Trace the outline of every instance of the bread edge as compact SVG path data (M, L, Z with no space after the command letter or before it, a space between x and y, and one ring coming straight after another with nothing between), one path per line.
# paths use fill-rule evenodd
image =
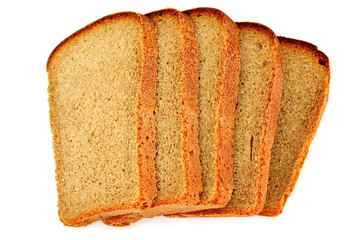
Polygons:
M126 18L138 21L143 31L139 31L143 34L143 42L140 41L144 46L149 48L144 53L142 63L149 69L140 72L139 80L143 83L140 89L136 90L141 92L145 90L149 91L156 86L154 85L156 76L156 57L157 53L155 44L156 29L154 23L149 19L140 14L132 12L121 12L105 16L82 28L71 35L58 44L49 56L46 66L46 70L48 74L48 89L49 97L48 99L50 110L49 110L51 130L53 135L53 148L56 165L60 164L56 153L55 140L57 137L55 130L55 121L52 112L52 108L54 101L51 93L52 89L50 78L50 67L55 56L68 42L88 31L107 21ZM153 156L152 159L138 159L137 165L139 176L139 188L140 190L138 200L132 204L109 207L99 210L85 212L73 219L63 219L61 216L61 209L58 210L60 219L65 226L79 227L84 226L108 216L115 211L117 215L121 210L141 209L146 207L151 204L156 195L155 163L153 159L155 155L155 134L154 130L155 124L154 113L144 120L154 128L139 132L139 126L137 126L138 135L136 140L140 139L139 134L149 131L149 140L145 147L149 151L148 155ZM152 112L155 111L155 93L152 98L150 93L148 100L144 102L144 107L149 108ZM56 173L56 178L57 184L59 178L57 170ZM139 119L139 112L137 112L135 117ZM140 100L135 102L140 109L139 103ZM143 95L137 92L137 97ZM139 157L139 151L135 154ZM146 192L142 186L146 187Z
M282 37L278 37L280 44L286 44L296 49L302 49L313 55L313 57L318 59L319 63L325 67L324 89L322 93L321 98L319 107L315 117L311 125L310 130L305 141L305 143L302 148L301 153L295 164L295 168L290 184L286 190L280 205L277 209L263 209L258 215L272 217L280 215L287 200L294 188L307 155L311 142L314 138L326 106L328 100L330 79L330 63L328 58L322 51L318 50L317 46L307 42L300 40L290 38Z

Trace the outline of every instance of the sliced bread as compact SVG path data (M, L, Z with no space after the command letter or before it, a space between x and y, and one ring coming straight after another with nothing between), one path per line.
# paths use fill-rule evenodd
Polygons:
M276 122L280 106L281 89L283 80L279 42L275 34L266 26L256 23L237 23L239 28L241 59L241 70L237 98L235 128L234 132L233 163L233 167L234 189L230 200L226 207L183 214L180 216L185 217L193 216L195 217L228 216L247 216L254 215L260 212L264 204L268 177L270 157L270 152L275 134Z
M202 189L199 142L198 138L199 133L198 118L199 114L198 99L199 55L199 51L194 32L194 24L188 16L174 9L165 9L145 15L155 22L157 28L158 68L156 95L157 100L155 117L156 121L156 145L157 153L155 158L158 194L152 207L145 210L138 214L114 217L102 221L106 224L116 226L125 226L144 217L152 217L157 215L202 209L197 206Z
M236 99L240 68L239 31L235 23L220 10L209 8L199 8L190 10L184 12L193 20L195 28L195 37L200 49L199 82L199 107L200 111L199 120L200 158L202 170L202 177L203 191L200 196L200 202L190 208L198 210L222 207L226 205L230 198L233 189L232 168L232 149ZM122 217L106 219L104 223L114 226L125 226L137 221L143 217L146 214L132 214ZM178 213L195 211L185 207L178 212L179 208L175 208L173 212L163 212L163 214L171 216Z
M239 79L240 67L239 31L235 23L227 16L219 10L210 8L199 8L184 11L194 21L195 27L195 34L200 50L199 104L200 112L199 120L200 158L202 169L202 173L203 191L200 196L200 201L199 205L210 206L225 206L230 199L233 189L232 166L232 156L233 134L237 93L237 87Z
M83 226L105 217L136 212L152 205L153 200L156 196L155 158L155 124L154 117L155 105L156 57L156 27L150 19L139 14L131 12L124 12L107 16L89 25L73 34L58 45L51 54L47 63L50 118L53 136L53 147L55 152L59 215L62 222L68 226Z
M284 75L283 91L281 102L281 108L277 124L278 124L271 157L269 181L265 205L260 215L269 216L275 216L281 213L287 199L290 195L294 187L309 149L309 145L313 139L323 113L328 97L330 73L329 66L329 61L326 55L317 49L317 47L309 43L297 40L281 37L279 37Z

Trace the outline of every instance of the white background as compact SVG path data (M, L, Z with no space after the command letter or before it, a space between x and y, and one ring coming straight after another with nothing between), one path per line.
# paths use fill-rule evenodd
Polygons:
M355 5L357 1L275 1L247 1L182 1L138 0L119 1L6 1L0 0L0 192L0 239L130 239L224 239L229 238L241 239L360 239L359 227L360 203L359 182L360 157L359 153L360 121L359 114L360 94L359 7ZM162 217L144 220L125 228L108 227L99 222L84 228L64 227L58 218L53 154L48 116L46 61L53 48L63 39L85 25L107 14L122 11L134 11L143 13L169 7L181 10L204 6L220 8L235 21L251 21L263 23L273 29L277 35L301 39L314 43L329 56L331 67L330 97L326 110L295 189L288 201L281 216L274 218L259 217L241 218L215 218L169 219Z

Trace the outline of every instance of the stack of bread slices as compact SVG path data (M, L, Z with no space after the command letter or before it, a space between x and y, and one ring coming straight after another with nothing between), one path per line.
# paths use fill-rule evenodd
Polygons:
M258 23L242 22L236 23L220 10L209 8L198 8L181 12L174 9L166 9L142 15L134 12L123 12L103 17L73 34L60 43L51 54L47 63L50 116L56 165L59 217L66 226L84 226L98 220L113 226L126 226L141 219L162 215L173 217L276 216L281 213L287 199L293 189L324 110L328 96L330 72L328 58L313 45L303 41L276 36L272 30Z

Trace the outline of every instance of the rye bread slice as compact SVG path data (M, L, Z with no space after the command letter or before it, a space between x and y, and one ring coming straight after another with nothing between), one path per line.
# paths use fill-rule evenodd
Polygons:
M150 19L139 14L131 12L123 12L101 18L73 34L58 45L51 54L47 63L50 118L53 136L53 148L55 153L59 216L62 222L68 226L83 226L100 219L116 215L137 212L151 205L156 195L155 158L155 124L154 117L155 105L156 57L156 27Z
M200 196L200 201L199 205L217 207L226 205L230 198L233 190L232 167L232 156L233 134L235 114L235 108L240 69L239 31L236 25L228 16L218 9L208 8L196 8L184 12L194 21L195 27L195 36L199 45L200 53L199 99L199 105L200 111L199 120L200 158L202 169L202 173L203 191Z
M237 96L236 113L234 136L233 170L234 188L230 201L224 208L213 209L189 213L181 214L182 217L204 217L247 216L254 215L260 212L263 206L265 201L271 151L272 144L274 139L278 114L280 107L280 102L283 76L282 72L279 42L273 31L266 26L256 23L243 22L237 24L239 28L241 59L241 70Z
M103 220L104 224L115 226L125 226L142 218L166 214L203 209L196 205L199 201L199 195L202 191L201 170L199 155L200 153L198 137L199 133L198 118L199 114L198 99L199 55L199 51L194 32L194 24L188 16L175 9L166 9L146 14L146 16L153 20L157 27L158 70L156 96L157 101L155 117L156 123L156 145L157 153L155 158L158 194L152 207L145 210L140 213L114 217Z
M302 41L283 37L279 37L284 75L283 92L281 102L281 108L277 124L278 124L271 157L270 170L267 195L265 205L260 214L266 216L278 216L282 211L286 201L292 192L309 149L310 144L314 136L320 121L327 102L329 89L330 73L329 61L326 55L317 49L317 47L309 43Z

